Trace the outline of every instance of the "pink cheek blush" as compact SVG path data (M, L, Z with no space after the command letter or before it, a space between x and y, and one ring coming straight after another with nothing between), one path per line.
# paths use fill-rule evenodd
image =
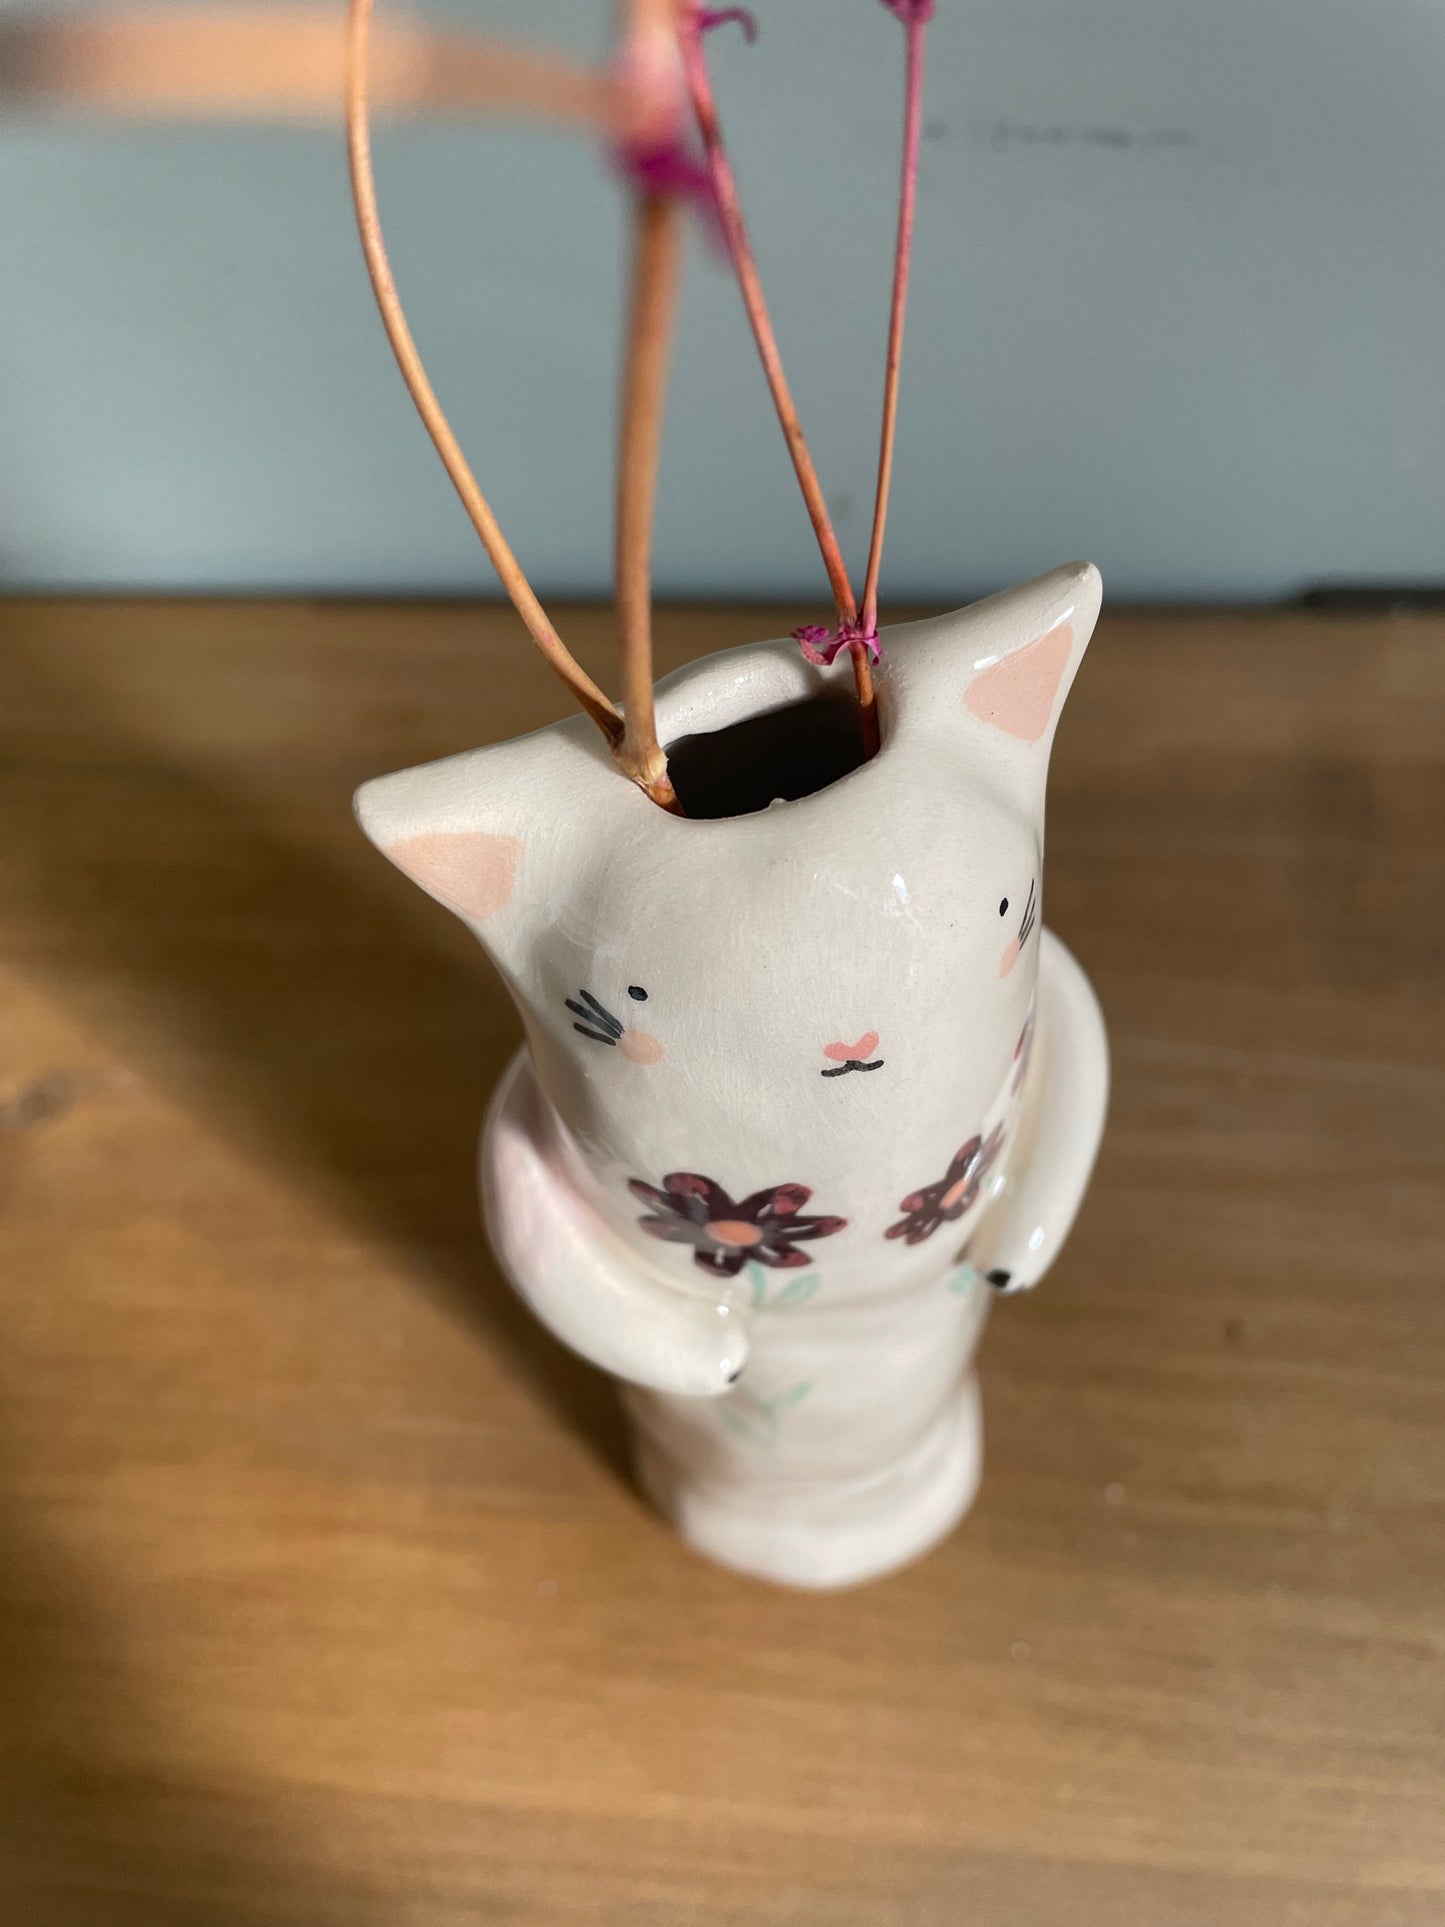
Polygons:
M657 1038L648 1033L629 1028L620 1039L618 1047L623 1056L640 1065L652 1066L660 1062L664 1054L664 1047Z
M1018 960L1020 953L1020 943L1016 936L1009 942L1001 956L998 969L998 974L1001 979L1007 976L1012 970Z

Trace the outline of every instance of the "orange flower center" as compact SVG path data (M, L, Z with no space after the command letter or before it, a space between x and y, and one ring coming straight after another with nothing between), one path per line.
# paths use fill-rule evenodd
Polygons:
M944 1193L940 1202L944 1209L951 1209L961 1198L969 1185L969 1174L965 1173Z
M710 1221L706 1227L708 1235L716 1242L737 1248L748 1248L760 1242L763 1234L759 1227L751 1223L735 1220Z

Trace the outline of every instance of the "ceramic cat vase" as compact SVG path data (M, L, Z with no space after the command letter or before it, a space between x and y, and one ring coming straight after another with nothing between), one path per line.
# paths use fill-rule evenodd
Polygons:
M473 928L515 999L527 1039L498 1087L482 1138L481 1179L490 1238L515 1288L554 1335L623 1382L642 1486L688 1542L726 1565L797 1586L838 1586L884 1572L921 1553L961 1518L977 1489L982 1441L973 1358L991 1297L1035 1286L1057 1254L1083 1196L1103 1126L1108 1068L1105 1028L1086 977L1041 919L1044 796L1053 731L1099 612L1098 572L1075 564L953 615L888 630L878 680L882 750L815 792L726 815L672 817L621 777L586 718L366 783L356 799L362 828L398 867ZM681 744L833 699L849 670L812 668L792 642L766 642L695 662L658 686L658 730L682 770Z

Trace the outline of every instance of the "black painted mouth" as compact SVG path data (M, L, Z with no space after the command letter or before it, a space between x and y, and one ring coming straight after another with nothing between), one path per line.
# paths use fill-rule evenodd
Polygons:
M868 1062L856 1059L850 1059L839 1066L822 1070L820 1075L826 1078L836 1078L853 1071L868 1072L883 1067L884 1060L880 1059Z

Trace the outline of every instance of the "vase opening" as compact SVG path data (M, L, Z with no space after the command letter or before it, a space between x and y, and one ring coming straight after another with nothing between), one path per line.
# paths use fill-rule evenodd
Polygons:
M778 800L796 800L822 790L862 765L865 759L857 706L850 694L829 693L757 714L720 729L683 736L667 745L668 771L687 818L718 819L760 812Z

